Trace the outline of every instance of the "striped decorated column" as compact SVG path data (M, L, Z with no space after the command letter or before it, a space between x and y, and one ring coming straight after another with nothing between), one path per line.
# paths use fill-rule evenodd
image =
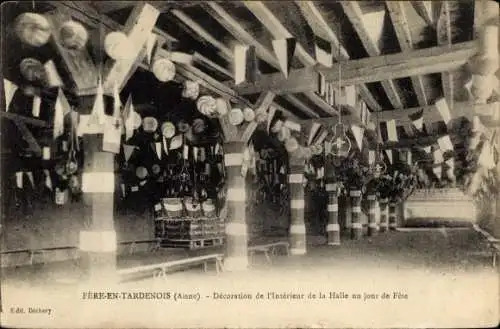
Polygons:
M338 222L338 208L337 183L327 183L326 186L326 190L328 193L328 203L327 207L328 217L328 221L326 230L327 232L327 239L328 245L340 245L340 226Z
M375 236L378 230L377 224L376 221L376 195L372 194L371 194L367 196L368 208L368 236Z
M388 229L388 202L387 198L382 198L379 200L380 216L380 232L386 232Z
M389 204L389 228L391 230L395 230L397 227L397 204L395 201L391 201Z
M116 259L117 239L114 227L114 199L115 185L114 162L114 153L102 152L102 134L83 135L84 161L82 180L82 195L84 217L87 224L85 229L81 231L79 236L80 266L85 278L92 281L105 282L113 282L117 280L116 269Z
M361 221L361 190L351 190L350 192L351 204L352 220L351 239L357 240L362 238L363 234L363 229Z
M290 239L290 253L293 255L302 255L306 254L306 229L304 219L304 208L305 204L304 199L304 187L303 183L304 179L304 160L294 158L290 157L290 171L288 178L290 190L290 208L291 212Z
M243 142L226 142L224 145L224 159L226 170L226 175L227 193L226 198L227 216L225 229L226 235L225 250L224 269L227 271L240 271L248 269L248 236L245 207L246 201L245 180L241 173L241 169L243 158L243 152L246 146Z

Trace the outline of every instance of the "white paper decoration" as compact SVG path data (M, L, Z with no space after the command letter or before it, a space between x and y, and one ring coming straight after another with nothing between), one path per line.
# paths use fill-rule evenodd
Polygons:
M182 97L193 99L197 99L199 95L200 88L199 87L199 83L194 81L186 80L184 83L184 85L182 93Z
M104 47L106 52L111 58L116 60L120 60L128 58L132 52L131 50L136 46L132 44L127 35L121 32L110 32L106 37L104 43Z
M233 108L229 113L228 117L229 121L232 125L237 126L241 124L244 120L244 116L242 110L239 108Z
M169 122L164 122L166 123L163 123L161 128L163 136L166 138L170 138L174 136L175 134L175 126L173 123Z
M225 105L223 110L216 100L211 96L205 95L206 96L201 96L197 101L197 107L200 112L201 113L206 116L211 118L215 118L219 115L224 115L220 113L223 111L227 111Z
M290 153L295 152L299 147L298 141L294 138L292 137L288 139L287 139L285 143L285 149Z
M153 117L145 117L142 123L144 131L149 132L154 132L158 128L158 124L157 120Z
M142 166L138 166L136 170L136 176L140 179L144 179L146 178L148 174L148 170L144 167Z
M47 43L50 37L51 33L51 29L48 20L43 16L39 14L35 13L24 13L16 18L15 27L15 31L20 40L25 43L34 47L39 47Z
M23 76L29 81L33 81L42 80L44 76L45 71L44 67L41 62L35 59L31 58L26 58L21 61L20 66L20 71Z
M278 140L282 142L286 140L291 137L291 135L290 131L287 127L283 126L282 126L277 136Z
M86 29L83 25L75 21L71 20L62 24L62 25L59 31L59 37L61 45L66 48L72 50L80 50L84 48L88 40L88 33Z
M153 73L158 80L162 82L166 82L172 80L175 76L176 71L174 62L164 58L159 58L161 59L156 59L153 63L152 69Z
M254 110L248 107L245 107L243 111L244 119L245 121L250 122L254 120L255 118L255 114Z

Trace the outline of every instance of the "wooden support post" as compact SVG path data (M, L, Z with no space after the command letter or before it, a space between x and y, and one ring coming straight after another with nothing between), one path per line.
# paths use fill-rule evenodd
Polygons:
M304 219L304 208L305 204L304 199L304 188L303 184L304 174L304 160L290 157L290 172L288 178L290 190L290 212L291 216L290 235L290 246L291 244L290 253L293 255L302 255L306 254L306 229Z
M84 158L84 164L82 180L83 199L86 228L80 232L80 240L79 247L81 255L81 267L86 278L93 282L99 281L99 283L112 282L116 280L116 260L117 240L114 225L114 192L115 188L114 165L114 153L102 152L102 134L89 134L83 136Z
M227 202L226 237L224 268L228 271L240 271L248 269L248 238L245 208L246 197L245 186L245 180L241 173L241 169L243 158L243 151L245 147L245 143L232 141L224 143L224 149L225 153L224 158L227 176Z
M328 215L328 221L326 230L327 232L327 241L328 245L340 245L340 226L338 222L338 206L337 183L330 183L326 185L326 190L328 193L328 203L327 207Z
M376 235L378 230L376 220L376 207L375 209L376 201L376 196L373 194L367 195L369 213L368 216L368 236L374 236Z
M389 229L391 230L395 230L397 226L397 204L395 201L391 201L389 204Z
M383 198L379 200L380 214L380 232L386 232L388 229L388 202L387 198Z
M352 222L351 235L351 239L358 240L362 238L363 234L363 229L361 221L361 190L356 189L350 191L351 202Z

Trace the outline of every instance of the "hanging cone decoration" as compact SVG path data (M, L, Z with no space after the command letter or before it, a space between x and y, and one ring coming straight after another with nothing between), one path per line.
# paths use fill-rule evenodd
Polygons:
M436 101L435 105L437 109L441 115L445 124L449 124L448 123L451 119L450 109L449 108L447 102L445 98L441 98L437 101Z
M393 164L393 153L391 149L386 149L385 152L390 164Z
M49 170L48 169L44 169L45 179L45 185L48 189L52 191L53 187L52 181Z
M256 81L257 69L257 59L255 50L255 46L236 45L234 49L234 77L236 85L246 82L252 83Z
M169 155L168 141L166 137L164 136L163 135L162 140L163 148L165 152L165 154Z
M8 112L10 104L16 91L18 88L18 86L10 81L4 78L3 80L3 84L5 96L6 106L5 111Z
M412 123L415 127L417 129L420 131L424 130L423 129L423 115L424 111L422 108L421 110L409 115L410 120L412 120Z
M39 117L40 113L41 102L41 98L39 96L35 95L33 99L32 109L32 113L33 117Z
M148 65L151 65L153 56L154 49L156 44L157 36L156 34L152 33L150 33L146 42L146 49L147 61Z
M440 148L443 152L449 151L453 151L454 149L454 147L449 135L446 135L439 138L438 139L438 144Z
M396 124L395 120L389 120L387 121L386 122L387 132L388 140L393 142L397 142L398 141L398 137L396 128Z
M118 154L120 150L121 138L123 127L123 118L122 120L120 110L121 104L117 86L115 84L114 89L114 106L113 117L106 117L105 127L103 137L103 150L109 152L113 153Z
M159 160L160 159L161 161L162 155L162 143L160 142L155 142L154 144L155 148L155 152Z
M92 125L96 119L97 120L96 124L101 125L103 125L106 121L105 109L104 98L104 93L101 76L99 77L95 100L92 111L91 116L89 120Z
M59 88L57 97L55 105L54 124L53 131L53 138L55 139L62 135L64 131L64 116L69 113L70 113L71 109L69 104L62 90Z
M45 77L47 86L51 88L58 87L62 87L64 84L61 78L53 61L49 59L44 65L45 73Z
M361 152L362 148L363 140L364 128L361 127L357 125L351 125L351 130L354 136L359 149Z
M130 158L136 147L131 145L123 144L124 158L126 163L127 162L128 162Z
M288 78L289 72L290 72L291 62L292 58L293 58L296 46L296 38L287 38L285 39L281 39L273 40L272 43L274 51L279 62L280 68L285 77Z
M318 63L327 67L332 67L333 63L333 53L332 46L331 42L316 35L315 38L315 52L316 60Z
M126 140L130 139L133 135L134 131L134 108L131 95L129 95L129 96L123 110L123 116L125 131L125 140Z

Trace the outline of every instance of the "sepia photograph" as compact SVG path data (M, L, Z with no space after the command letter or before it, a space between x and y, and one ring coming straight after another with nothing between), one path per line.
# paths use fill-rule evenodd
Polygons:
M0 327L15 328L486 328L500 325L500 113L499 4L492 0L417 1L244 1L7 1L1 4L0 189Z

